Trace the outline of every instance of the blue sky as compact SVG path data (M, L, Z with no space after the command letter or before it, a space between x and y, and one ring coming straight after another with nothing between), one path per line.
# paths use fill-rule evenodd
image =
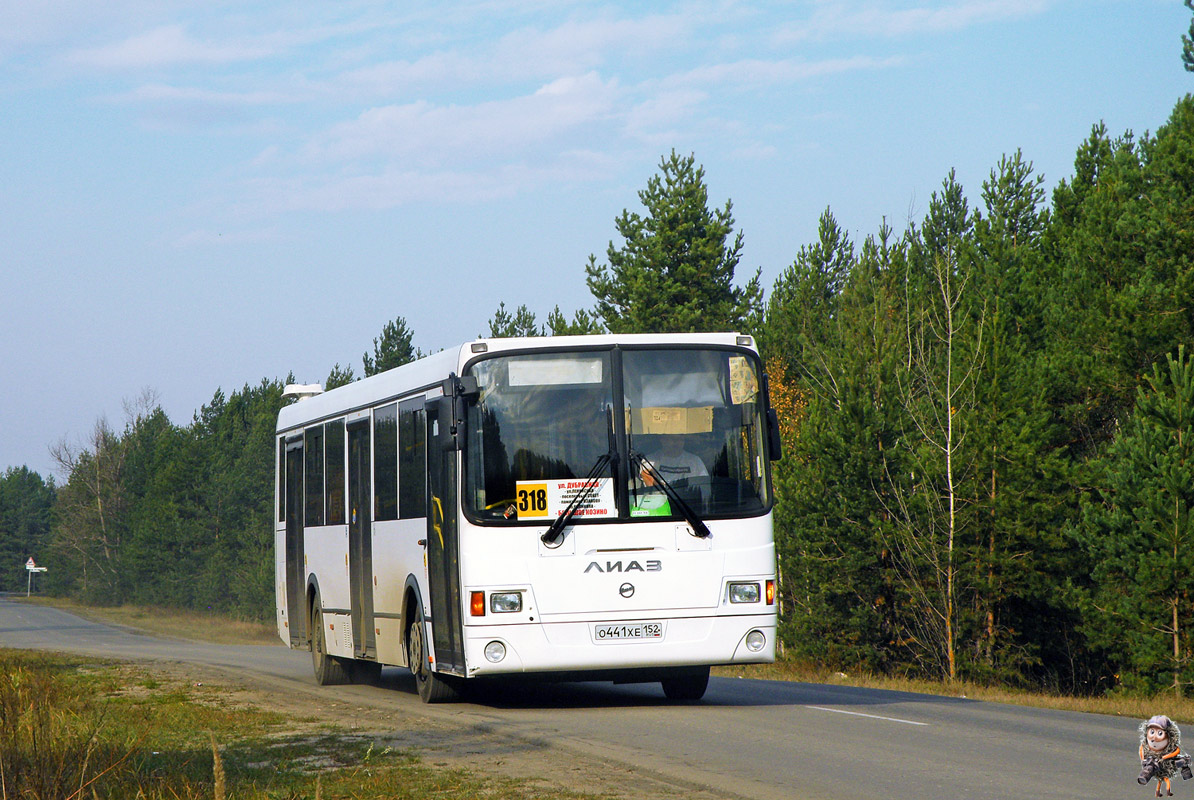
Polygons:
M712 205L731 200L745 244L740 277L761 268L767 288L815 235L818 216L827 206L856 241L876 231L884 217L898 231L923 218L931 195L952 168L974 204L999 157L1020 148L1051 188L1071 173L1076 148L1101 119L1112 132L1156 130L1194 81L1180 63L1180 40L1192 17L1180 0L812 0L781 2L590 3L487 0L472 2L292 2L0 0L0 291L0 469L23 464L52 475L49 445L80 442L100 416L123 428L122 402L152 388L173 421L183 424L216 392L292 373L303 382L322 381L336 362L361 372L361 357L387 321L403 315L426 352L484 333L498 303L526 304L543 319L556 304L567 313L593 305L582 270L591 252L602 258L622 209L639 209L637 196L668 151L691 152L704 167Z

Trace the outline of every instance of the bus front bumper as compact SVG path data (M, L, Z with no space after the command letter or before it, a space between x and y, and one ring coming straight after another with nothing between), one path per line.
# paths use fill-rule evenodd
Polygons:
M511 625L466 625L465 630L466 659L469 676L528 673L601 671L726 664L769 663L775 660L776 616L772 613L754 615L648 618L643 619L552 622Z

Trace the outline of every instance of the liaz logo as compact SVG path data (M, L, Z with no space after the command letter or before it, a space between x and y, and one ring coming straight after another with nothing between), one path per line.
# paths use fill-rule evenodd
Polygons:
M600 573L627 573L636 571L641 572L657 572L662 570L661 560L646 560L645 565L633 560L624 564L620 561L606 561L604 567L598 562L594 561L589 564L584 571L585 575L593 570Z

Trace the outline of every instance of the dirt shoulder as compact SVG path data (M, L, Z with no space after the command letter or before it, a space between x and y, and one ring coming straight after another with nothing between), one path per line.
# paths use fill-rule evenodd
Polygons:
M685 782L548 741L512 736L502 726L477 722L455 714L428 716L397 713L386 692L414 692L403 671L387 669L379 687L351 687L343 693L312 685L309 690L296 689L292 683L238 670L187 663L148 661L137 663L138 668L167 680L218 689L221 703L273 712L295 722L279 733L322 735L332 733L372 740L377 749L389 748L415 755L427 766L524 780L537 797L540 792L572 792L581 797L644 799L692 798L702 800L732 797L697 784Z

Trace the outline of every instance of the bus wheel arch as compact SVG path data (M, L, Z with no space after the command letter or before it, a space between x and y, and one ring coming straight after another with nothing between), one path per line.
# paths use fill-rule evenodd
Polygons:
M311 623L314 615L315 610L320 604L320 593L318 581L313 573L307 577L305 596L306 600L304 609L305 613L303 618L306 625L305 637L309 648L313 645L313 638L314 630Z
M422 600L417 580L414 575L408 575L405 584L401 609L400 632L401 647L403 656L408 657L409 653L409 637L411 629L411 622L414 618L416 610L422 608ZM410 667L409 658L407 658L406 666Z

